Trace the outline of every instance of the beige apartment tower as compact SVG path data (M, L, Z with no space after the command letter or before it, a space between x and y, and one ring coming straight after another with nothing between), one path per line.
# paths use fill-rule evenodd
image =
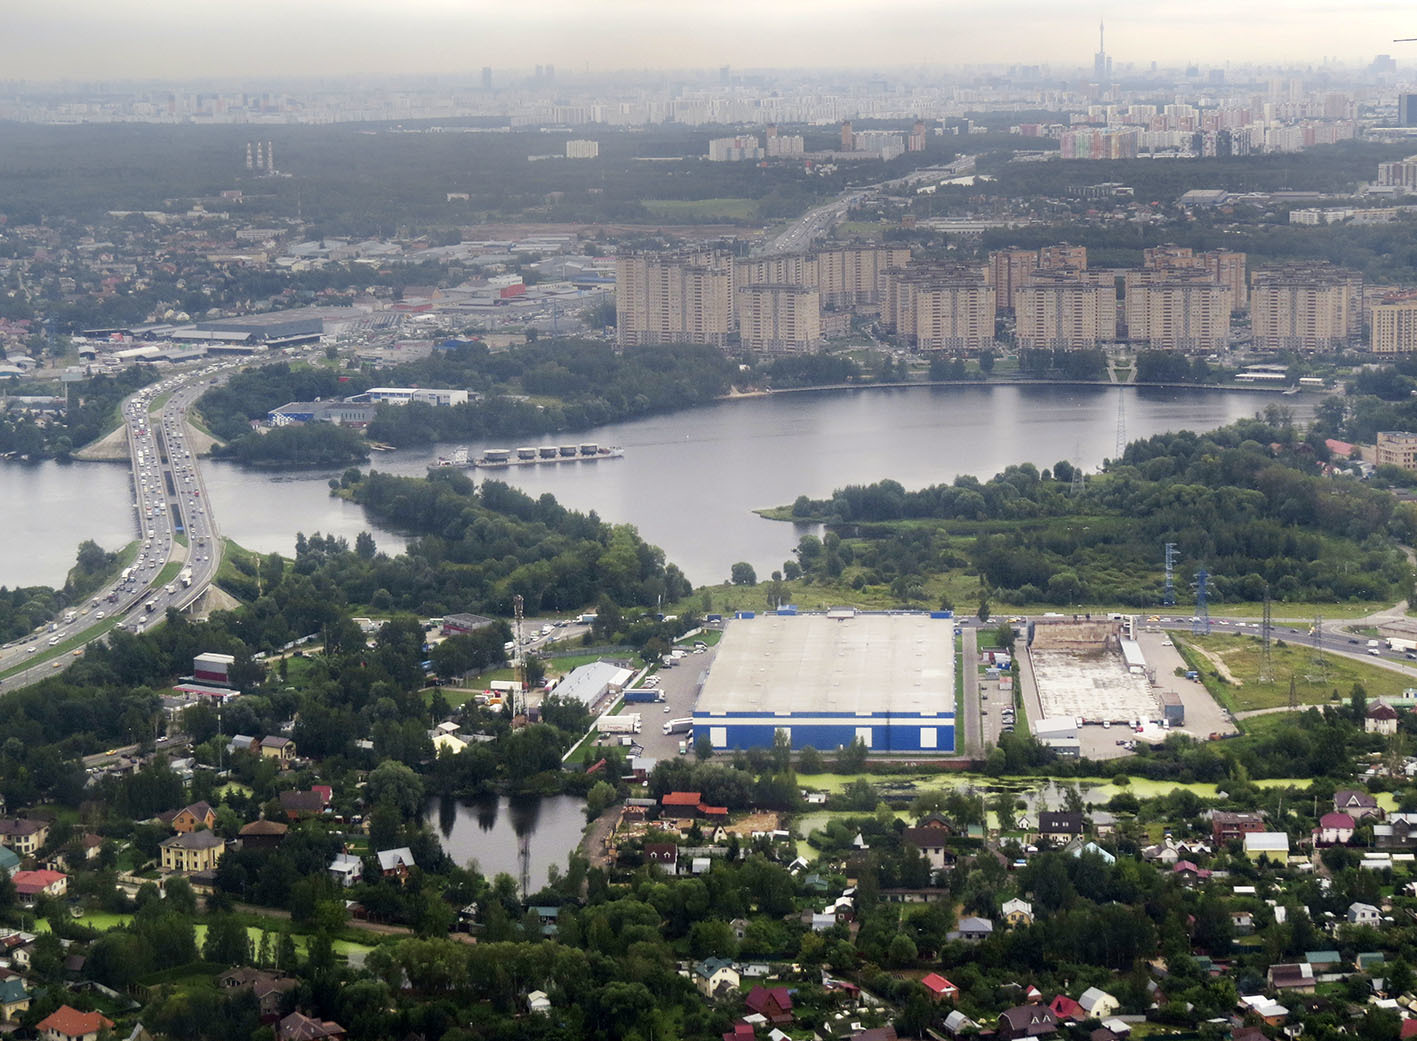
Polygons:
M814 289L793 285L749 285L739 287L736 292L738 308L740 341L743 348L770 353L799 353L815 351L821 347L822 335L820 294Z
M1396 354L1417 352L1417 293L1406 293L1387 297L1372 306L1370 345L1372 352L1380 354Z
M1032 273L1016 292L1016 315L1015 334L1018 347L1026 349L1088 349L1117 339L1117 305L1115 281L1111 274L1071 270L1040 270Z
M996 295L984 272L976 268L917 266L893 270L882 310L883 321L903 342L922 350L945 350L957 353L976 352L995 344Z
M879 303L885 291L887 270L909 264L910 249L900 247L850 246L816 252L814 256L817 268L817 286L824 306L837 308Z
M688 251L679 253L637 253L619 256L616 262L617 343L621 346L686 343L726 346L735 327L733 309L734 272L731 255L721 251Z
M1312 264L1256 270L1251 279L1251 317L1254 347L1258 349L1319 351L1339 348L1362 333L1362 277L1355 272L1325 264Z
M1191 266L1156 270L1130 271L1125 276L1125 313L1127 337L1132 342L1149 348L1194 353L1224 351L1229 345L1232 296L1230 287L1218 281L1207 266Z
M1232 310L1239 311L1248 307L1248 285L1246 279L1247 254L1228 250L1217 250L1195 254L1191 248L1167 244L1144 249L1144 269L1160 271L1191 269L1208 270L1214 280L1230 288Z
M1031 274L1041 269L1056 270L1085 271L1087 264L1086 247L1058 244L1037 250L1017 249L999 250L988 255L988 270L990 283L995 287L998 307L1017 311L1017 292L1026 282Z

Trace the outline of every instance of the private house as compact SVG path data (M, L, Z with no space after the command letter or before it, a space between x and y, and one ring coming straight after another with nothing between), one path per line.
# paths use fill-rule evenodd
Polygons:
M279 793L278 799L282 809L291 821L323 814L328 801L322 793L313 789L309 791L283 791Z
M18 1013L29 1009L31 998L25 988L23 979L18 976L11 976L0 982L0 1021L11 1021L15 1019Z
M1001 910L1005 923L1012 928L1032 924L1034 919L1031 903L1017 898L1008 900L1003 904Z
M1188 860L1182 860L1173 865L1172 872L1187 884L1193 884L1198 881L1202 881L1210 878L1212 874L1211 870L1201 868L1193 862Z
M990 920L972 916L967 916L960 919L956 930L947 934L947 939L958 940L966 942L979 942L991 936L993 931L993 924Z
M1262 813L1244 812L1214 811L1212 815L1212 838L1215 843L1223 844L1233 840L1241 840L1245 835L1265 831L1265 822Z
M216 981L219 988L225 991L249 990L256 1000L260 1017L263 1022L273 1022L280 1018L285 995L295 990L298 985L298 981L283 974L249 967L236 967L218 976Z
M1097 856L1110 866L1116 862L1116 856L1093 841L1076 838L1067 843L1064 850L1076 858L1085 855Z
M22 857L33 855L46 843L49 831L47 822L21 818L0 819L0 845L7 846Z
M1313 993L1317 984L1316 974L1311 964L1305 962L1301 963L1278 963L1270 966L1267 973L1267 980L1271 989L1296 991L1302 993Z
M61 897L67 893L68 875L52 870L42 869L29 871L15 871L11 877L17 894L22 900L32 903L38 896Z
M225 851L226 842L210 831L180 833L161 843L161 866L164 871L190 873L200 873L214 870Z
M967 1032L979 1030L979 1025L958 1010L954 1010L946 1016L944 1026L946 1033L953 1037L958 1037Z
M259 754L259 745L254 736L238 734L233 736L227 747L227 753L232 754L240 753Z
M201 828L212 829L215 825L216 820L214 811L210 805L203 800L180 809L159 814L157 819L179 833L189 833Z
M67 1005L61 1005L57 1010L37 1024L35 1028L41 1041L96 1041L103 1031L113 1029L115 1023L97 1012L81 1012Z
M1117 826L1117 819L1115 815L1107 811L1095 810L1090 813L1093 832L1099 837L1107 837L1115 834Z
M288 738L276 736L266 736L259 742L259 753L262 758L276 759L284 767L296 758L297 751L295 742Z
M1248 936L1254 933L1254 924L1252 912L1245 910L1231 911L1232 927L1236 936Z
M1041 840L1057 845L1062 845L1084 834L1085 824L1083 815L1079 813L1045 811L1039 814L1038 832Z
M393 849L377 851L377 857L382 875L386 878L396 878L402 883L407 877L409 870L415 866L415 861L410 849L406 847Z
M959 994L959 988L941 975L931 972L920 980L921 984L929 991L932 999L936 1001L947 1001L952 1004L957 1001Z
M656 865L662 868L666 874L673 874L677 873L678 847L674 842L655 842L644 844L644 857L646 863Z
M1388 816L1385 822L1372 824L1374 843L1378 848L1410 848L1417 844L1417 813L1393 813Z
M1244 834L1244 855L1252 861L1257 862L1262 858L1266 858L1272 863L1283 863L1288 859L1289 847L1287 834L1280 832L1263 832L1258 831Z
M692 978L697 989L706 997L711 999L717 996L720 992L737 990L740 983L740 975L730 959L712 958L695 963L692 972Z
M1066 994L1059 994L1049 1003L1048 1007L1058 1022L1080 1022L1087 1017L1086 1012L1079 1003Z
M1333 811L1323 815L1318 822L1318 826L1312 833L1313 841L1317 846L1328 846L1347 844L1352 840L1355 828L1354 818L1345 812Z
M1365 732L1389 735L1396 733L1397 729L1398 715L1395 709L1380 698L1368 708L1365 719Z
M1334 792L1334 811L1347 814L1357 822L1368 818L1383 819L1384 814L1375 797L1366 791L1345 789Z
M343 887L348 888L362 881L363 867L362 858L345 853L338 853L328 865L327 870L331 877Z
M21 862L20 856L7 846L0 845L0 873L10 877L18 868Z
M288 825L280 822L261 819L244 825L238 833L244 849L275 849L288 833Z
M1112 995L1096 987L1092 987L1084 991L1078 998L1078 1004L1084 1009L1087 1018L1104 1019L1115 1014L1120 1009L1120 1002Z
M544 991L536 990L527 994L527 1008L529 1013L538 1014L549 1014L552 1006L548 995Z
M951 830L938 818L929 818L927 822L921 822L919 826L906 828L902 834L902 840L914 847L924 856L934 871L944 870L949 865L946 860L952 860L946 848L946 844L951 835Z
M344 1041L346 1030L335 1021L321 1021L304 1015L298 1012L293 1012L279 1021L276 1032L277 1041L322 1041L327 1038L331 1041Z
M1349 907L1346 915L1348 923L1358 925L1379 925L1383 919L1380 909L1373 905L1361 902L1353 902Z
M1046 1006L1035 1004L1029 1004L1014 1007L1004 1011L999 1017L996 1036L1002 1041L1015 1041L1022 1038L1053 1037L1058 1033L1058 1022L1052 1010Z
M702 801L701 792L671 792L666 794L661 798L660 813L662 818L674 820L690 820L697 819Z
M793 1004L790 992L784 987L770 987L754 986L745 998L745 1003L751 1012L762 1016L767 1023L775 1027L791 1024L794 1018L792 1010Z

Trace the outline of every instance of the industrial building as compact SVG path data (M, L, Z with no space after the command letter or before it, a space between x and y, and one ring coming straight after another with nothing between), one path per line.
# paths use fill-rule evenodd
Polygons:
M717 750L772 746L777 730L786 731L794 746L831 750L851 744L859 736L874 752L947 753L955 751L954 635L952 619L924 614L866 614L843 608L822 614L746 616L729 620L693 715L696 736L706 736Z
M235 660L233 655L208 652L194 656L193 677L197 682L230 686L229 671Z
M603 707L603 702L612 694L618 695L634 674L630 670L606 661L597 661L576 668L557 684L550 693L559 698L580 703L593 714Z
M1151 684L1142 652L1121 620L1077 620L1067 617L1036 620L1030 624L1029 658L1044 716L1050 719L1061 717L1089 723L1129 723L1162 719L1161 706Z

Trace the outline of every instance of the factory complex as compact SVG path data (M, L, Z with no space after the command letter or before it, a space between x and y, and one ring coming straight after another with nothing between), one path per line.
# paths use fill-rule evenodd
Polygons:
M849 745L858 737L876 753L952 753L956 750L954 621L946 614L905 613L875 614L840 608L821 614L782 613L756 616L746 612L728 622L693 715L695 734L706 735L717 750L772 746L777 730L786 731L795 749L810 746L826 751Z

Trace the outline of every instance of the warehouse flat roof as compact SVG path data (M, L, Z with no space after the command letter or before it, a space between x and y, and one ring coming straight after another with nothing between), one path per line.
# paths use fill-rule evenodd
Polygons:
M954 621L919 615L857 615L839 620L825 615L767 616L729 621L696 707L696 713L908 713L954 715Z

